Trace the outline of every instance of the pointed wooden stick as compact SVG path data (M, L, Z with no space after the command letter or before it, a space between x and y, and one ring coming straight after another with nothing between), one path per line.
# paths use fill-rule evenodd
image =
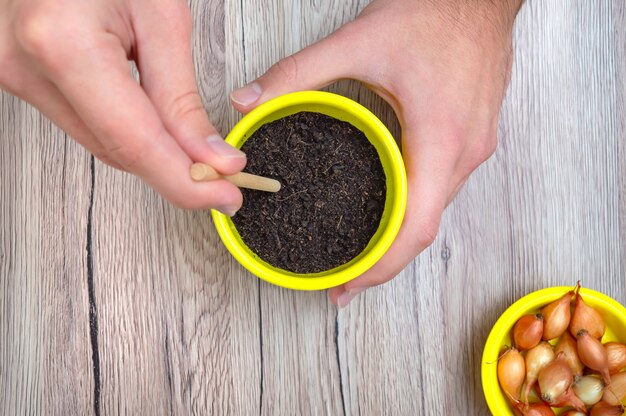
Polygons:
M192 179L196 181L208 181L218 179L225 179L239 187L269 192L277 192L281 189L281 185L279 181L265 177L242 172L227 176L220 175L217 171L209 165L201 163L194 163L191 167L190 172Z

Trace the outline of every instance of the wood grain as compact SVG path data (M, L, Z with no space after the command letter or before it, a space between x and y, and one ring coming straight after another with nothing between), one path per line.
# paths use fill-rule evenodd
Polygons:
M259 281L237 264L220 244L207 212L186 212L172 207L136 178L100 164L28 105L3 93L0 100L0 414L49 414L380 415L488 414L480 381L481 351L492 324L511 302L533 290L552 285L571 285L578 279L626 304L626 4L622 1L527 1L515 24L515 57L512 80L501 111L498 151L472 177L445 213L437 240L391 283L368 291L343 311L331 306L325 293L301 293L278 288ZM314 42L356 16L368 0L190 1L194 20L193 44L200 94L215 126L224 135L240 117L228 104L228 92L254 79L278 60ZM354 81L343 81L327 88L356 99L371 109L400 137L399 123L385 101Z
M0 255L0 414L74 414L93 411L94 384L89 337L87 274L85 251L87 244L87 213L89 198L89 157L84 150L66 139L65 135L24 102L3 93L0 97Z

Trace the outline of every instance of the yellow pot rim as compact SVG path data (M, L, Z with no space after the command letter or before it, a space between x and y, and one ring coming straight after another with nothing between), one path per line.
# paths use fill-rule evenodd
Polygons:
M266 263L250 255L248 251L237 238L233 231L234 227L230 218L216 210L212 210L212 217L217 231L223 243L232 255L249 271L260 278L275 285L298 290L319 290L341 285L364 273L380 259L390 247L401 227L406 208L407 194L407 182L403 159L394 138L382 122L372 113L364 107L351 99L332 93L317 91L303 91L280 96L260 105L245 116L234 127L226 139L228 143L239 148L247 138L246 134L260 122L280 110L292 106L313 104L331 107L357 118L370 129L376 132L375 139L382 145L384 150L393 162L384 168L386 176L390 175L397 191L385 197L393 199L386 227L373 246L356 262L341 270L302 275L269 267Z

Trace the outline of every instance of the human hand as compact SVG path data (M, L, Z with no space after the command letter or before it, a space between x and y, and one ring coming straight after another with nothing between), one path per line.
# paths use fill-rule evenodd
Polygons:
M201 183L191 181L189 170L192 162L203 162L211 165L223 175L235 174L246 165L245 155L222 140L209 120L197 91L191 51L191 16L186 0L96 0L88 2L77 0L0 0L0 87L29 102L105 163L137 175L175 205L190 209L213 207L231 216L240 206L243 199L238 188L224 180ZM129 58L136 61L141 77L141 86L131 76Z
M292 91L318 89L340 79L350 78L362 81L388 102L397 114L402 127L402 146L409 183L407 210L401 230L390 249L377 264L356 279L329 291L331 300L340 307L347 305L357 294L370 287L387 282L400 272L418 254L432 243L438 231L442 212L458 192L472 171L490 156L496 149L498 116L511 69L511 34L513 21L522 0L487 1L447 0L375 0L353 21L319 42L278 62L256 81L232 93L231 99L235 108L244 113L272 98Z

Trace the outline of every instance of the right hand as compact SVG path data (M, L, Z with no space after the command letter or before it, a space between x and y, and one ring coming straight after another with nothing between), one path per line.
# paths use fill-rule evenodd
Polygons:
M79 0L0 0L0 87L32 104L102 161L114 167L137 175L176 206L189 209L215 208L231 216L241 207L242 196L238 188L223 179L199 184L191 180L189 170L193 162L206 162L225 175L235 174L246 165L245 155L222 140L207 116L197 89L191 50L191 16L186 0L95 0L87 2ZM141 78L141 86L132 78L128 59L136 60Z

